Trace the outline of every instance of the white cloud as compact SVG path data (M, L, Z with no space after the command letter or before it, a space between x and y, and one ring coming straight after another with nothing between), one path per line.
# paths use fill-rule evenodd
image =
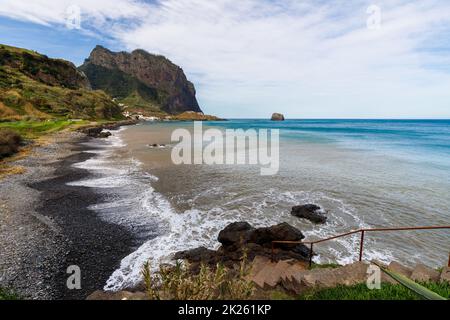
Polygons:
M442 51L431 50L429 46L445 47L450 27L450 3L444 0L414 1L390 0L376 1L382 12L381 30L367 30L366 25L368 1L280 1L242 0L238 2L230 0L164 0L154 3L127 0L113 1L0 1L0 14L44 24L63 24L65 8L71 4L79 5L88 28L100 33L106 33L121 42L126 49L142 48L152 52L163 54L182 66L198 87L200 101L206 111L226 116L266 116L273 111L281 111L292 117L407 117L450 116L450 83L448 46Z

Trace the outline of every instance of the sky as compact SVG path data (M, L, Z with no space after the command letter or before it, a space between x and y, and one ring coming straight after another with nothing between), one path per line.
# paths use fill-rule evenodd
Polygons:
M56 0L0 0L0 43L32 49L52 57L67 59L80 66L96 44L100 44L114 51L131 51L138 48L164 55L182 68L196 87L198 100L204 112L227 118L269 118L273 112L281 112L288 118L450 118L450 0L382 0L376 1L354 0L213 0L115 0Z

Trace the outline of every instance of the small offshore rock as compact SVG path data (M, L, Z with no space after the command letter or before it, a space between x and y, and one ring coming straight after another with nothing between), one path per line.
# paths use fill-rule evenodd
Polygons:
M296 217L309 220L314 223L321 224L325 223L327 220L327 216L325 215L325 211L320 207L314 204L305 204L307 205L303 205L295 206L292 208L291 215L296 216Z
M278 113L274 113L272 116L271 120L274 121L285 121L285 118L283 114Z

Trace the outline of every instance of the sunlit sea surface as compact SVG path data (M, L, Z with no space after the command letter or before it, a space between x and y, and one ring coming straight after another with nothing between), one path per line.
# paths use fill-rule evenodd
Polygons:
M136 250L123 260L120 268L110 277L106 289L119 289L135 285L139 281L141 265L150 258L153 266L169 260L173 252L203 246L216 249L218 232L231 222L246 221L257 227L287 222L302 230L308 240L323 238L360 228L410 226L450 225L450 120L424 120L292 120L277 122L258 120L232 120L227 122L205 123L203 128L230 129L280 129L280 170L276 176L260 176L260 166L194 165L173 166L170 155L173 145L170 140L171 133L178 128L192 129L192 123L147 123L119 130L107 141L90 143L97 156L76 166L88 169L93 173L92 178L72 183L90 187L108 196L108 200L92 207L106 220L129 227L137 236ZM364 260L376 259L387 262L395 260L407 265L421 262L433 267L446 265L450 249L450 231L408 231L396 233L372 233L366 236ZM317 245L315 261L322 262L350 263L358 259L359 235ZM327 224L318 225L290 216L291 206L315 202L330 213ZM166 144L165 148L150 148L153 143Z

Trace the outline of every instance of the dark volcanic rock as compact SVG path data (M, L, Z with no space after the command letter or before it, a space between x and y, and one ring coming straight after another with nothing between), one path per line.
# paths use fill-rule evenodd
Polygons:
M264 228L255 228L246 222L237 222L229 225L219 233L218 241L223 245L216 251L210 250L203 247L191 250L179 252L173 257L177 260L182 259L186 260L194 265L194 269L197 268L199 263L204 263L211 266L221 263L228 267L231 267L241 260L244 255L247 255L248 260L251 261L257 256L264 256L272 259L272 241L300 241L305 238L301 231L286 223ZM292 259L297 260L308 260L310 253L309 248L302 244L276 244L273 259L278 260Z
M120 127L125 126L137 124L140 121L132 120L127 120L123 121L118 121L113 123L109 123L101 125L90 127L85 127L78 130L90 137L97 138L107 138L112 135L110 132L103 132L103 130L118 130Z
M273 241L300 241L305 238L301 231L292 226L287 223L283 223L281 224L265 228L256 229L251 232L250 233L248 242L253 243L259 244L264 246L271 245Z
M205 262L214 261L216 255L216 251L211 250L204 247L201 247L191 250L182 251L175 254L174 259L177 260L188 260L192 262L199 262L203 261Z
M151 54L143 50L136 50L130 53L124 52L112 52L102 46L98 46L91 52L90 56L79 69L85 73L89 80L93 89L100 89L115 97L123 99L137 94L148 104L149 110L157 104L164 111L170 114L179 114L187 111L202 112L196 98L196 93L194 85L188 80L183 70L163 56ZM131 105L130 107L139 107Z
M316 205L312 204L305 204L307 205L302 205L293 207L291 213L294 216L305 219L309 220L314 223L324 223L327 221L327 217L323 211L322 208Z
M274 113L272 116L271 120L274 121L284 121L285 119L284 115L279 113Z
M111 132L105 131L107 132L101 132L98 136L98 138L103 138L105 139L111 136L112 135Z
M246 222L237 222L231 224L219 233L218 240L223 246L231 246L243 242L247 242L249 235L250 231L254 230L250 224Z
M85 128L80 131L84 133L87 135L87 136L96 138L99 137L100 133L103 131L103 127L99 126L101 127L95 127Z

